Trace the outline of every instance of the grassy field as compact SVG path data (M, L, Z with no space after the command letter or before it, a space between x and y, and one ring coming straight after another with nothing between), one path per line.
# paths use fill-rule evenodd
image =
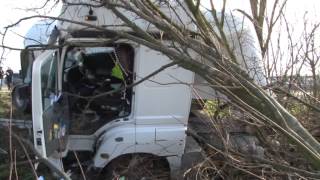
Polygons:
M8 179L10 175L10 165L12 165L12 179L19 179L28 180L35 179L34 175L33 175L31 167L28 162L26 156L19 143L12 137L12 164L10 158L10 140L8 127L0 127L0 135L1 139L0 144L0 179ZM11 101L10 92L6 90L0 90L0 118L10 118L11 110ZM24 137L30 136L27 130L12 128L12 131ZM35 157L30 154L31 158ZM13 113L13 118L16 117Z

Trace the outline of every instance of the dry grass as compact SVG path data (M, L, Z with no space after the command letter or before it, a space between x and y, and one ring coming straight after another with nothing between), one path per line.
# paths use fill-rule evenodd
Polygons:
M0 93L0 118L9 118L10 116L11 101L9 100L11 99L10 96L10 92L5 90L1 90Z
M0 125L1 130L0 131L0 135L1 139L0 144L0 179L9 179L10 173L10 164L13 163L13 167L16 167L16 170L14 170L12 175L12 179L17 179L16 176L20 179L29 180L34 179L31 168L23 151L19 143L12 139L13 143L12 148L14 160L12 163L10 162L9 133L8 127L1 127ZM5 89L0 90L0 118L10 118L11 106L11 101L10 92ZM22 137L26 137L30 135L27 130L12 128L13 131L18 134L21 134ZM15 114L13 117L17 117Z

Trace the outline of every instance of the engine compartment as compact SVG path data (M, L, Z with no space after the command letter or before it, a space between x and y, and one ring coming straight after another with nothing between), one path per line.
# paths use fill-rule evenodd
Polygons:
M134 51L130 45L126 44L114 44L116 45L101 47L69 47L65 57L63 72L63 91L68 95L70 118L70 134L91 134L107 123L115 119L129 116L131 112L132 88L126 88L133 82L133 73Z

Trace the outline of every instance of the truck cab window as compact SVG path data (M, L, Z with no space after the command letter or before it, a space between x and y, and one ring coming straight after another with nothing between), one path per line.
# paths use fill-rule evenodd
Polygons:
M125 88L132 83L133 61L133 50L130 46L116 45L117 46L99 47L71 47L66 54L64 65L63 86L64 91L68 92L69 96L70 111L72 116L71 129L71 133L76 134L89 134L95 132L98 128L112 120L119 118L128 116L131 111L131 89Z
M42 98L43 108L44 110L48 108L52 103L57 91L57 81L56 83L57 77L57 71L56 73L57 67L57 57L55 53L51 54L46 61L42 64L41 71L41 88Z

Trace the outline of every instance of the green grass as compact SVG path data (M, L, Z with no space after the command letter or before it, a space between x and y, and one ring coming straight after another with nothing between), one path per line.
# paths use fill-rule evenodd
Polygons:
M222 118L230 116L230 112L229 107L222 109L219 108L219 102L216 100L207 100L205 103L204 108L205 112L209 114L208 115L212 116L216 113L217 117Z

